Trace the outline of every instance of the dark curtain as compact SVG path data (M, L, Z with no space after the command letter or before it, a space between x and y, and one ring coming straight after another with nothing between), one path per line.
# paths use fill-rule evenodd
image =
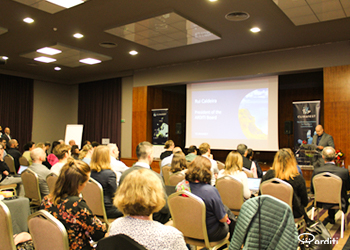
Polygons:
M96 141L100 143L102 138L110 138L110 143L115 143L120 147L121 135L121 78L117 78L115 79L111 79L79 84L78 123L84 125L83 134L83 143L85 140Z
M10 132L11 138L17 140L19 144L19 149L22 153L24 144L31 140L32 135L33 113L33 79L30 79L0 74L0 124L4 132L5 127L10 127Z

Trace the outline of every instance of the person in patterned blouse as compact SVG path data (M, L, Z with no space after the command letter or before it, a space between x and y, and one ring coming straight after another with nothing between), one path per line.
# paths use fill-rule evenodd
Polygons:
M114 200L114 204L119 210L123 212L124 217L116 219L111 225L109 233L109 236L120 234L123 234L128 236L148 249L157 250L187 250L183 235L179 230L174 227L164 225L152 219L152 214L160 210L164 205L166 201L165 200L164 190L160 179L152 170L143 168L132 171L128 174L120 186L117 190Z
M79 195L90 178L90 167L85 162L74 160L73 158L69 158L66 164L62 168L54 189L52 193L51 193L42 200L41 208L46 210L63 223L68 233L70 249L73 250L77 249L84 250L93 249L90 244L90 240L97 241L105 236L106 228L99 219L94 216L84 200Z

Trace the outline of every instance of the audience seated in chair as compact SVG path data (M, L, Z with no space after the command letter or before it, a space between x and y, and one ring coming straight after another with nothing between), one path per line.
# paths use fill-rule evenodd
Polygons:
M249 190L247 176L242 170L243 164L243 160L241 154L233 151L228 154L225 164L225 168L224 170L220 170L219 173L218 178L228 175L234 177L238 179L242 182L243 186L243 190L244 198L248 200L251 196L251 191Z
M31 151L31 157L33 161L32 165L27 168L31 170L38 175L39 181L39 185L41 196L42 197L43 197L49 194L49 189L46 181L46 177L51 173L42 163L45 159L46 155L43 149L39 148L36 148Z
M15 169L17 174L20 165L19 162L19 158L21 157L21 153L19 152L17 148L18 148L18 143L16 139L10 139L8 143L9 147L7 151L7 154L12 156L14 160Z
M144 168L149 169L153 161L153 145L150 143L146 141L139 143L136 148L136 153L138 160L134 165L124 172L120 179L119 185L121 185L124 179L127 175L133 171ZM153 213L153 220L157 221L163 224L167 223L169 221L170 217L170 212L167 203L166 203L162 209L161 209L157 212ZM162 182L163 184L163 180L161 176L157 173L153 171L158 177ZM166 193L165 190L165 185L163 185L164 193Z
M174 250L178 249L183 250L187 249L182 233L173 227L163 225L159 222L153 221L152 216L153 213L159 211L166 203L164 191L162 183L158 176L150 169L143 168L132 171L127 175L118 189L114 201L115 206L122 211L125 217L116 219L112 224L109 232L110 236L118 234L125 234L148 249L159 250L169 249Z
M274 178L278 178L289 183L293 188L293 201L292 199L293 213L295 218L300 218L304 215L305 222L308 224L313 223L308 217L305 211L305 207L307 206L308 202L308 198L306 186L304 178L299 174L297 167L297 163L293 153L289 148L285 148L279 150L275 155L272 167L262 178L262 182Z
M61 168L66 164L67 160L70 156L70 146L65 144L59 144L54 148L53 152L56 157L57 157L58 161L58 162L51 167L50 171L58 176L59 176Z
M195 145L191 145L188 149L187 152L188 154L186 155L186 159L188 162L192 162L193 161L196 156L197 158L197 152L198 150L196 146Z
M320 167L314 169L312 176L312 179L316 175L324 172L328 172L335 175L340 177L342 180L341 199L342 197L342 209L345 214L348 209L349 204L347 192L350 190L350 179L348 169L341 168L336 166L334 162L335 156L335 151L333 147L327 146L322 151L322 157L324 160L325 164ZM324 220L324 224L330 223L333 224L335 223L335 216L336 210L330 208L335 204L325 204L326 203L319 205L325 209L328 209L328 217ZM311 193L315 193L314 192L313 182L311 178Z
M223 205L221 198L217 189L210 184L212 179L211 163L207 157L197 156L189 165L186 174L185 180L179 183L176 187L178 191L186 190L191 192L195 195L202 199L205 204L206 208L206 223L208 236L210 241L219 241L225 238L230 230L232 236L233 227L229 228L229 225L226 223L230 223L227 212L231 213L229 209Z
M162 160L167 157L173 154L173 150L175 146L174 142L171 140L167 140L165 143L164 147L165 151L161 153L160 158L160 160Z
M243 168L250 170L253 174L253 178L258 178L257 168L254 161L249 160L245 155L247 154L248 147L244 144L239 144L237 147L237 152L238 152L242 155L243 159Z
M31 142L28 142L23 146L24 152L22 156L26 158L29 164L29 166L32 165L32 159L30 155L31 151L35 148L35 143L33 141L29 141Z
M217 178L217 176L219 172L217 162L213 159L213 155L211 153L210 145L207 143L202 143L199 147L199 151L200 155L208 159L209 159L210 163L211 163L211 167L210 171L212 172L212 178L210 183L213 187L214 186Z
M170 172L173 173L180 172L185 173L187 170L187 162L185 156L183 152L177 152L173 154L173 158L171 164Z
M92 156L90 165L91 169L91 177L101 184L102 188L103 186L104 203L108 219L109 218L117 218L123 216L122 212L119 211L113 204L113 200L115 193L117 189L117 180L115 172L111 170L110 161L110 156L109 147L100 145L94 151Z
M54 141L52 144L51 153L47 156L47 160L50 164L52 166L54 165L59 161L57 157L55 156L53 150L54 152L54 149L57 145L62 144L58 141Z
M41 209L44 209L56 217L65 227L68 233L70 249L94 249L90 246L89 239L90 236L95 242L104 237L106 230L105 225L93 215L91 211L84 201L80 196L81 191L83 190L90 177L90 168L86 163L69 158L67 162L63 167L56 183L54 191L49 195L44 198L41 205Z
M91 144L86 144L86 146L85 144L80 152L79 156L79 160L81 160L85 162L89 165L90 165L91 161L91 159L94 149Z

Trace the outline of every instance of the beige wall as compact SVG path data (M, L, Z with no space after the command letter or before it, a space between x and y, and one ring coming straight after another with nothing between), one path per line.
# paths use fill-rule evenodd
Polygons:
M125 119L125 123L121 123L121 146L120 144L121 157L126 158L131 158L132 156L132 104L133 82L133 77L126 77L122 79L122 102L121 119Z
M77 124L78 118L78 85L64 85L45 82L34 80L34 99L32 140L37 143L38 142L50 141L51 143L55 140L64 139L66 124Z

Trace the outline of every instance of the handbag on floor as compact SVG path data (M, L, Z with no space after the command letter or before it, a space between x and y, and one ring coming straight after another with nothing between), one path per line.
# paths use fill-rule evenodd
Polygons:
M299 235L299 246L301 250L332 250L333 246L332 242L332 238L329 232L322 222L318 221L318 222L314 224L309 227L306 227L306 229L305 233Z

